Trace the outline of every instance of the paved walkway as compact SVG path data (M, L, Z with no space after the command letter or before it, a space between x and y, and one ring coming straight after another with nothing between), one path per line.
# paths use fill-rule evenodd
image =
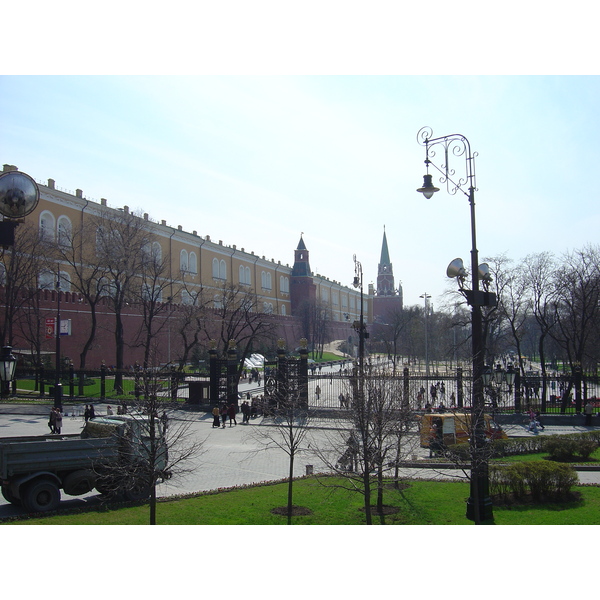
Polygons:
M241 413L236 427L227 425L225 429L212 427L212 416L204 413L182 413L181 417L191 417L190 429L195 439L203 441L202 453L197 459L197 468L191 473L180 479L174 479L158 486L158 494L163 497L284 479L288 476L289 463L287 454L281 449L264 447L269 435L276 432L267 418L258 417L248 425L241 424ZM49 430L47 424L49 407L0 404L0 437L26 436L48 434ZM306 465L312 465L314 472L327 472L327 466L314 454L313 449L326 447L333 441L347 436L343 421L321 418L312 423L310 434L306 441L307 450L297 458L294 470L294 476L306 475ZM465 477L461 471L448 469L412 468L402 470L403 476L422 478L448 478ZM81 410L67 407L62 430L64 434L79 433L84 423ZM98 501L98 494L93 493L79 497L62 496L64 503L75 506ZM20 509L12 506L0 496L0 517L20 514ZM600 471L587 472L581 471L579 477L581 482L600 484ZM413 435L415 448L409 451L409 458L416 454L417 462L428 456L428 450L418 447L417 435ZM508 435L531 435L522 424L509 426ZM547 427L542 435L574 431L573 427ZM106 414L105 405L97 405L97 414ZM329 455L335 462L335 453ZM586 430L582 426L576 430Z

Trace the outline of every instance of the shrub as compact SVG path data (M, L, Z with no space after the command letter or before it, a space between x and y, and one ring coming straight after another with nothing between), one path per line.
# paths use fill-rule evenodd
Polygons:
M568 462L573 461L575 457L579 457L584 460L588 460L590 456L599 446L596 436L584 434L580 435L569 435L559 436L557 435L549 436L544 440L543 450L549 453L551 459L561 462Z
M517 498L522 498L529 492L534 500L540 501L546 498L556 499L565 497L570 493L572 486L578 482L577 474L571 466L543 461L526 462L516 463L506 466L499 465L490 467L490 491L494 494L504 494L511 493Z

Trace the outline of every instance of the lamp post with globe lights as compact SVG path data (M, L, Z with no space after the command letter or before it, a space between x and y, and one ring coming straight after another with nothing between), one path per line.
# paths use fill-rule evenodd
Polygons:
M471 290L465 289L464 282L468 274L460 258L452 261L447 270L447 275L458 280L460 289L472 309L472 375L473 381L472 394L471 421L472 435L470 440L471 450L471 469L470 496L467 503L467 518L478 524L491 521L493 517L492 501L489 495L489 479L484 420L484 344L482 314L482 306L495 306L495 295L488 288L491 279L487 265L479 265L476 238L475 197L476 186L475 161L477 154L472 152L469 141L462 134L455 134L434 138L432 128L424 127L417 133L417 141L425 147L425 163L427 172L424 177L423 186L417 190L429 199L440 189L433 185L429 170L432 166L441 174L439 182L446 185L448 193L455 196L459 191L467 197L470 208L471 230ZM449 164L453 157L465 160L464 169L458 174ZM437 150L441 150L441 158L437 158ZM484 289L480 289L481 282Z

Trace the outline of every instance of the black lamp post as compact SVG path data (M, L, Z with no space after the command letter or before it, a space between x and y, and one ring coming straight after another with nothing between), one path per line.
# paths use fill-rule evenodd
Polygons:
M354 328L358 331L359 337L359 377L362 379L364 372L365 329L364 322L363 299L363 275L361 263L356 259L356 255L354 255L355 271L355 276L353 282L353 286L356 288L360 288L360 320L358 324L354 321Z
M470 442L471 446L471 469L470 496L467 503L467 518L478 524L493 519L492 501L489 495L489 484L488 463L485 446L483 377L484 371L484 346L482 316L482 306L495 304L495 296L487 291L489 280L489 273L478 264L478 253L476 241L475 198L476 184L474 159L477 154L471 152L469 140L460 134L452 134L444 137L432 138L432 128L424 127L418 132L417 139L420 144L425 146L426 152L425 162L427 170L422 187L417 190L429 200L439 189L432 184L432 177L429 173L430 164L441 173L440 183L446 184L448 192L453 195L460 191L467 197L470 206L471 228L471 290L464 289L463 284L467 272L462 266L462 260L457 259L450 264L447 271L448 276L458 278L461 291L465 296L472 310L472 374L473 380L471 426L473 431ZM462 176L457 177L454 169L449 168L449 156L464 157L466 170ZM431 159L436 157L436 150L439 146L444 153L439 167ZM485 284L485 291L480 291L480 277Z
M12 353L12 346L6 346L2 348L0 356L0 374L1 396L4 397L8 397L10 393L10 384L14 377L17 359L15 357Z
M57 314L55 328L55 332L56 336L55 341L55 351L56 355L55 368L54 407L55 407L62 411L62 394L61 371L61 326L60 303L61 294L60 277L60 272L57 276L56 284L57 302Z

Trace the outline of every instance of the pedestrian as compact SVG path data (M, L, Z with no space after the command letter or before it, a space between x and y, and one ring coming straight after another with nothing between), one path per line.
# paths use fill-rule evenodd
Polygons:
M93 404L90 404L89 407L89 418L91 419L95 418L95 410Z
M535 417L537 425L538 426L543 430L545 429L541 421L541 413L539 410L535 412Z
M213 419L213 423L212 427L214 428L215 427L219 428L220 426L220 411L218 407L219 406L215 406L212 411Z
M439 445L437 424L432 424L429 433L429 458L437 455L440 449Z
M55 409L54 428L54 433L59 434L61 433L62 423L63 418L60 410L58 407Z
M56 417L55 408L53 407L50 412L48 424L50 431L51 434L55 433L55 423Z
M321 392L321 389L319 385L317 385L315 389L315 393L317 401L319 400Z
M220 410L220 414L222 421L222 428L225 428L228 415L228 411L227 406L225 403L223 403Z
M243 414L243 424L249 422L250 416L250 406L248 402L244 401L241 406L241 410Z
M108 405L107 408L107 416L112 416L114 414L112 409L110 405Z
M234 422L237 427L236 415L237 411L237 406L233 403L232 402L228 410L228 414L230 423L230 428Z
M338 398L340 403L340 407L343 408L345 407L345 399L343 393L340 393Z
M585 426L592 426L593 406L589 399L584 408L585 420Z
M86 403L84 413L84 419L86 424L90 417L90 412L89 407Z

